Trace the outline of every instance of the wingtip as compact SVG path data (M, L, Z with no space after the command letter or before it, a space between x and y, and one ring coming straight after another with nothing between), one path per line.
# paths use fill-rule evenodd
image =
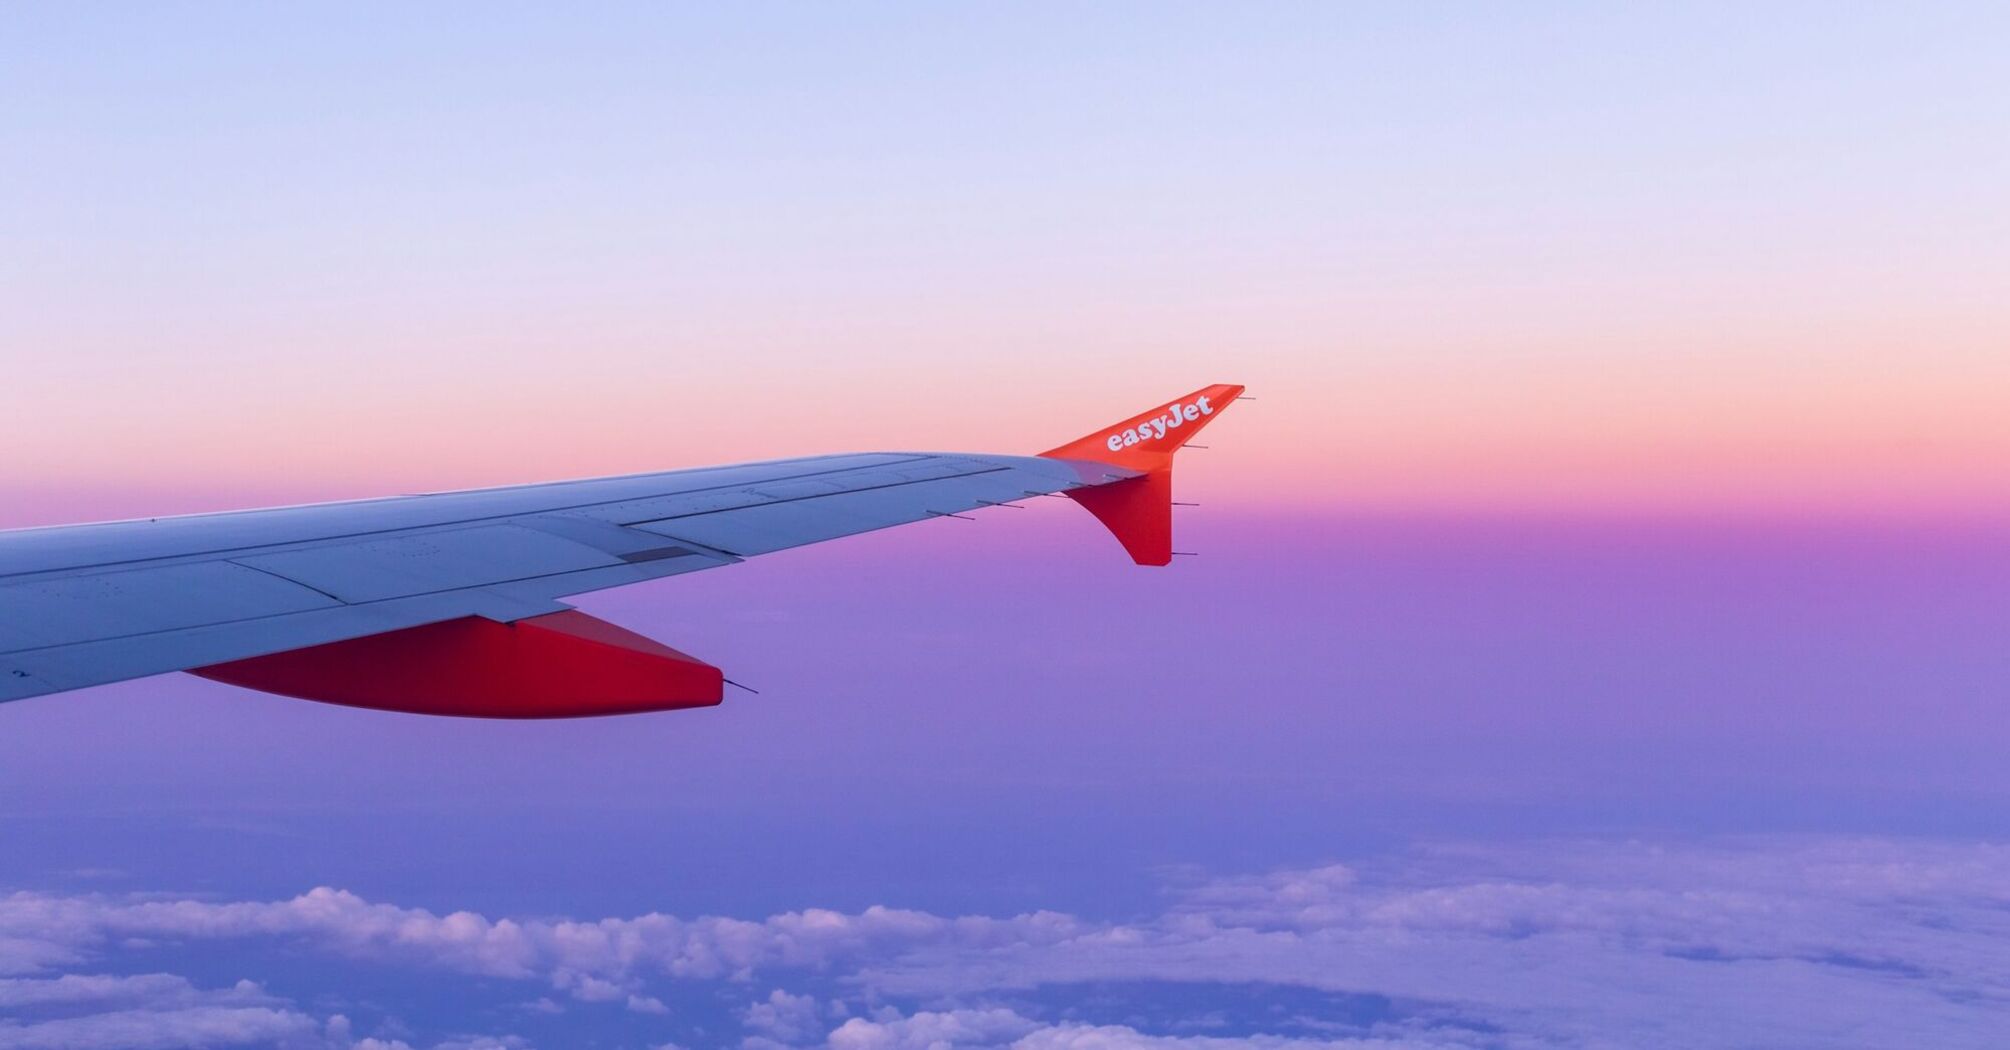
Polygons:
M1106 464L1136 473L1128 477L1105 474L1103 481L1061 493L1089 510L1114 536L1138 565L1163 566L1172 561L1171 470L1175 454L1200 430L1246 390L1240 384L1213 384L1041 454L1048 458Z
M1048 458L1090 460L1142 472L1169 469L1176 451L1247 389L1241 384L1212 384L1039 455Z

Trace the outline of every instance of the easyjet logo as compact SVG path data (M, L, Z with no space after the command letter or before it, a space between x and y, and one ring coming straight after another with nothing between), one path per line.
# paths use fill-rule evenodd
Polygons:
M1175 403L1157 417L1107 437L1107 446L1112 452L1144 442L1162 439L1170 432L1213 412L1209 396L1200 396L1190 403Z

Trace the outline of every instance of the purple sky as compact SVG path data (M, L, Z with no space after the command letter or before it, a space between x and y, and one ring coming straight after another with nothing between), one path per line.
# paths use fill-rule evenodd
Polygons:
M1790 525L1255 517L1202 507L1188 534L1204 555L1157 573L1128 567L1084 514L1056 500L1018 515L933 523L605 595L585 607L714 660L763 690L711 711L542 725L433 720L282 701L174 677L9 707L0 758L5 883L41 894L0 909L16 975L168 973L192 984L24 1010L24 1024L99 1016L129 995L156 1018L207 1009L314 1046L377 1035L429 1046L457 1032L515 1033L530 1044L723 1045L753 1039L884 1047L948 1024L956 1046L1146 1046L1209 1034L1191 997L1224 997L1220 1045L1378 1036L1436 1047L1621 1043L1861 1046L1901 1011L1949 1046L1982 1046L2005 1019L1983 988L2010 969L1989 919L2010 897L2002 854L2005 730L1992 711L2010 684L2000 637L2010 580L1999 537L1984 531ZM427 935L356 931L342 914L205 932L105 931L74 917L143 900L282 903L318 885L384 907L509 917L773 916L815 907L861 917L880 904L942 916L1065 913L1066 933L943 942L927 931L868 936L855 946L688 968L648 955L587 970L537 959L497 969ZM1337 863L1356 870L1307 898L1290 881ZM1237 909L1315 908L1318 919L1250 919ZM1865 996L1841 1016L1822 1003L1832 995Z

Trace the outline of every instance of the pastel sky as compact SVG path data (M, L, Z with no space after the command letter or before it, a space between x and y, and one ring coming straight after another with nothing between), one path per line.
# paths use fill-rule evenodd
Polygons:
M894 530L581 599L580 607L698 655L762 691L705 711L538 725L434 720L287 701L174 675L0 707L0 1049L272 1046L375 1050L607 1047L1076 1050L1995 1047L2010 1024L2010 409L2010 16L1999 4L1363 5L10 5L0 10L0 528L500 484L856 449L1038 451L1212 381L1251 389L1179 465L1181 562L1145 571L1065 500Z
M1213 381L1245 382L1271 403L1248 427L1228 492L1274 505L2002 512L2010 501L2002 291L2010 281L2010 113L1997 4L1854 7L1786 2L1603 10L1466 5L1042 6L597 5L593 15L527 5L242 8L225 4L13 6L0 19L0 342L18 398L0 420L11 523L117 510L80 491L152 488L129 512L205 488L223 503L273 489L306 495L525 480L853 447L1041 448L1149 400Z

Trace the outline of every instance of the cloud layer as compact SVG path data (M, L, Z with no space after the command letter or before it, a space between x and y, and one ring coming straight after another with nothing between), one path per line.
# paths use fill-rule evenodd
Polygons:
M398 969L431 981L486 981L536 1012L614 1011L639 1038L674 1035L693 989L740 999L733 1033L705 1037L750 1046L1054 1048L1420 1046L1991 1046L2010 1017L2010 846L1919 841L1754 839L1695 844L1584 841L1420 848L1363 862L1230 877L1165 872L1165 907L1137 921L1101 922L1053 913L951 917L877 906L854 914L808 908L755 920L658 914L594 920L503 918L402 907L323 887L280 902L236 902L17 892L0 904L0 1014L0 1047L271 1045L405 1046L404 1035L358 1043L344 1016L309 1011L249 980L210 990L171 974L61 973L87 967L114 971L138 946L228 944L237 958L285 947L343 966ZM1271 1005L1266 1013L1194 1006L1194 988L1309 990L1373 1005L1366 1013ZM1113 987L1135 988L1121 1009L1075 990Z

